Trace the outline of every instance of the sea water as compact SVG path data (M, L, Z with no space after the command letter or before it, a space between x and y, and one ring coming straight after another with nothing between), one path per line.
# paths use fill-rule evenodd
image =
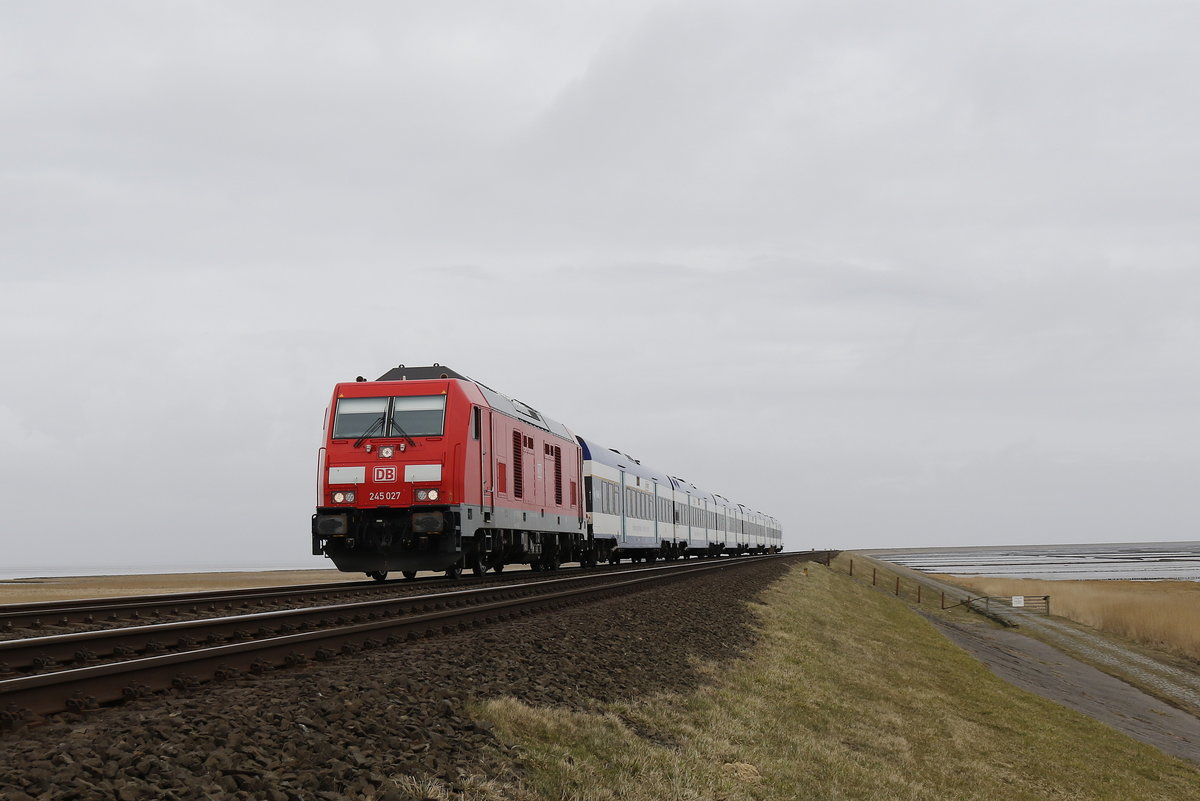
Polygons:
M998 546L873 550L863 552L876 558L926 572L965 576L995 576L1020 578L1065 579L1180 580L1200 581L1200 542L1159 542L1152 543Z

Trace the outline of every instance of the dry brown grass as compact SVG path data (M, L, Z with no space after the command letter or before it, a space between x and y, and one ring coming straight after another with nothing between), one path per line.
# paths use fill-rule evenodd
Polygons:
M947 577L952 581L979 593L992 596L1033 595L1050 595L1053 614L1157 648L1200 661L1200 582L1156 581L1041 580L988 577Z
M306 570L249 571L130 575L29 578L0 581L0 604L27 603L133 595L148 595L213 590L239 589L270 586L311 584L344 581L364 581L364 575L357 573L344 573L329 568Z

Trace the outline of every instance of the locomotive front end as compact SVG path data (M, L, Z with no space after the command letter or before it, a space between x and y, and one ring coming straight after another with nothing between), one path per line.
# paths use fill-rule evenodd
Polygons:
M461 458L464 450L457 433L464 427L469 408L456 380L355 382L337 385L327 418L325 442L320 458L319 496L312 524L313 554L328 556L341 571L365 573L380 580L396 569L409 576L420 570L444 570L456 574L462 559L458 507L464 501Z

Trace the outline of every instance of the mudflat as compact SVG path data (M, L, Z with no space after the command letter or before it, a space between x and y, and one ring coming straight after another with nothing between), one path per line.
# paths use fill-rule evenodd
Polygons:
M134 595L147 595L215 590L328 583L341 581L356 582L365 580L361 573L345 573L329 568L306 570L244 571L96 576L28 578L0 580L0 604L27 603Z

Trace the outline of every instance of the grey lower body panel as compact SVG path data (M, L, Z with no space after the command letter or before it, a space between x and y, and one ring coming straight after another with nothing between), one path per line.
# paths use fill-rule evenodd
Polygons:
M587 536L582 520L577 516L460 504L452 506L365 509L321 508L312 516L313 555L326 555L343 572L439 571L480 562L526 561L541 557L544 551L576 556Z

